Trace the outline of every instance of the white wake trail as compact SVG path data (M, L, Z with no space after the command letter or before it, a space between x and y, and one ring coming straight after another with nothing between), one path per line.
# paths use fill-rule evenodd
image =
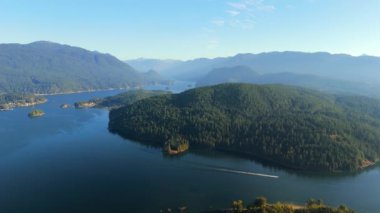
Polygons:
M278 176L265 174L250 172L235 170L221 168L209 167L208 167L206 168L212 170L216 171L232 173L239 174L255 176L265 177L269 178L273 178L277 179L280 177Z

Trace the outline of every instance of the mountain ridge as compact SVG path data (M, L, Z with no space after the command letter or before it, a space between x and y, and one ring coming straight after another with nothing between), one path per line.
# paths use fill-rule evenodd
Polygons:
M261 74L284 72L288 72L304 74L310 74L337 79L380 84L380 57L363 55L361 56L354 56L346 54L333 54L326 52L317 52L311 53L295 51L278 51L274 52L267 52L255 54L247 53L237 54L231 57L203 58L188 60L161 71L160 74L182 80L196 80L203 76L210 71L217 68L236 66L240 65L252 67Z
M27 44L0 44L0 93L7 93L17 92L22 93L36 93L43 94L60 93L117 88L125 88L136 87L151 83L149 77L138 72L129 65L121 61L112 55L88 50L78 47L46 41L38 41Z
M377 91L380 91L380 85L376 86L364 83L359 83L335 79L308 74L303 74L284 72L278 73L260 74L250 67L246 66L237 66L233 67L226 67L214 69L198 80L196 84L198 86L205 86L214 85L222 83L242 83L265 84L281 84L295 86L301 86L301 87L313 89L334 94L358 95L379 98L380 96Z

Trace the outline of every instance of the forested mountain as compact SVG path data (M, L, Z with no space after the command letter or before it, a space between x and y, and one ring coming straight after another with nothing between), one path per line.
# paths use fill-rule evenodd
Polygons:
M252 68L260 74L277 73L289 72L299 74L308 74L342 80L358 82L373 83L380 84L380 57L364 56L356 57L342 54L316 53L290 52L268 52L270 53L252 54L241 54L231 57L208 59L204 58L187 61L171 66L166 69L160 70L161 74L183 80L196 80L205 75L212 70L217 68L239 66L247 66Z
M273 84L281 84L305 87L325 92L337 94L347 94L367 96L379 98L380 84L378 86L364 83L360 83L349 81L338 80L329 78L306 74L282 73L260 74L250 67L244 66L236 66L234 67L227 67L215 69L210 72L205 76L201 78L197 81L197 86L204 86L230 82L240 83Z
M29 93L48 93L69 92L87 90L115 88L125 88L143 85L150 81L148 77L141 74L125 63L110 55L97 52L93 52L80 48L43 41L24 45L20 44L0 44L0 93L18 92Z
M162 146L168 141L177 140L190 143L190 148L196 146L205 147L253 156L258 159L265 160L293 168L317 171L326 171L357 170L378 161L380 154L380 101L361 97L347 97L335 96L302 88L279 85L223 84L214 86L192 89L179 94L166 95L144 99L126 107L111 111L109 130L128 138Z

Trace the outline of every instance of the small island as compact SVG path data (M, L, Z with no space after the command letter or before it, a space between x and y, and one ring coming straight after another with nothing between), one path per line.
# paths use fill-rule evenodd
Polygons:
M189 145L188 141L179 136L177 136L170 138L165 144L164 149L165 153L171 155L177 155L187 151L189 149Z
M69 104L63 104L59 107L62 109L66 109L71 108L71 105Z
M46 114L41 110L38 109L34 110L27 115L31 118L32 118L44 116Z

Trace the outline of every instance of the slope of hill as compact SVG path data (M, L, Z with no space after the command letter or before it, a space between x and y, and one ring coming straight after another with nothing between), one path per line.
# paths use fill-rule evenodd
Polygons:
M24 45L18 44L0 44L0 93L18 92L39 93L49 93L68 92L99 89L134 87L145 84L144 78L136 71L127 64L108 54L104 54L66 45L62 45L54 43L42 41Z
M339 80L307 74L283 73L259 74L251 68L246 66L237 66L235 67L229 67L214 69L205 76L201 78L197 81L197 86L202 86L213 85L223 83L230 83L234 82L239 83L271 84L281 84L299 86L335 94L344 94L368 96L379 98L380 85L376 86L376 85Z
M378 112L380 101L358 97L338 97L302 88L277 85L224 84L216 86L205 87L189 90L179 94L166 95L144 99L126 107L111 111L109 130L128 138L157 145L162 147L169 141L177 140L182 143L189 143L190 149L195 146L212 148L256 157L257 159L266 160L288 167L316 171L326 171L357 170L372 164L378 160L380 155L380 116Z

